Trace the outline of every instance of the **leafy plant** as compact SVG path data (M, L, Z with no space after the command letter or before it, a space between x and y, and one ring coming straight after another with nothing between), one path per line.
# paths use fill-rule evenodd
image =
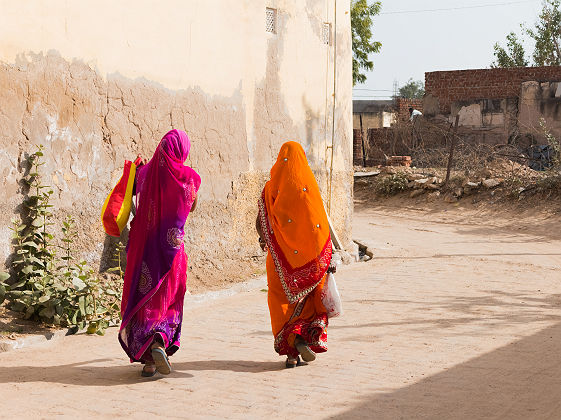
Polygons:
M366 81L366 75L362 74L360 69L373 70L373 63L369 58L369 54L379 52L381 48L381 43L377 41L372 41L372 18L380 13L381 7L381 1L376 1L369 5L366 0L354 0L351 4L351 25L352 39L353 59L352 64L353 86L357 83L362 83Z
M99 279L85 261L74 263L76 259L72 251L73 244L78 235L74 220L68 215L62 226L63 237L62 239L64 256L60 258L65 262L59 268L63 277L69 299L65 319L67 324L77 330L87 328L87 333L103 335L105 330L108 326L116 324L119 320L120 311L119 300L123 277L120 273L118 281L110 278L103 282ZM116 252L121 252L123 244L119 243Z
M544 118L540 118L539 123L541 129L543 133L547 143L549 145L553 148L552 169L557 169L561 164L561 143L551 132L547 126L546 122Z
M10 278L10 274L5 272L0 272L0 305L4 302L6 294L6 289L5 282Z
M124 272L122 268L123 264L122 257L125 247L122 242L119 241L116 246L112 259L114 266L108 269L109 272L113 272L117 274L120 280L120 281L124 281Z
M376 186L376 190L379 194L387 196L395 195L401 192L406 190L409 182L407 176L401 173L398 173L382 178Z
M5 295L12 299L11 308L16 311L25 312L25 318L35 317L43 319L48 318L51 322L56 324L58 320L54 315L57 311L57 303L50 302L52 294L52 289L57 287L54 272L54 266L55 253L52 245L53 235L48 231L53 224L50 221L52 205L48 203L53 192L51 187L42 184L39 174L40 167L44 164L41 160L43 156L43 146L38 146L36 151L28 157L29 170L22 180L24 185L28 187L28 193L24 202L25 216L22 221L14 220L12 229L16 255L12 263L12 270L14 274L13 283L9 285L3 284Z
M561 174L554 175L548 176L538 179L536 183L536 189L538 192L545 193L548 197L550 196L561 195Z
M7 273L0 273L0 303L7 299L12 310L23 312L27 320L31 318L53 325L68 327L74 332L87 327L87 333L103 334L108 326L118 322L120 314L119 300L123 274L119 264L119 278L101 282L90 267L83 260L77 263L73 251L73 245L78 235L73 218L69 215L63 223L61 244L62 256L57 259L53 244L54 237L50 231L53 224L50 220L52 206L49 201L53 191L49 186L42 185L39 170L42 165L43 147L39 146L36 152L29 157L30 171L22 180L30 189L24 204L25 214L21 221L15 220L12 228L16 258L12 262L12 277ZM123 245L119 244L119 256Z

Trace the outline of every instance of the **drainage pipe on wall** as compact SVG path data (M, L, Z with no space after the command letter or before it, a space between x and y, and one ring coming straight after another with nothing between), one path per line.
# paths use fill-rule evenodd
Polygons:
M334 150L335 128L335 119L336 101L337 97L336 93L337 79L337 0L334 0L334 10L333 45L334 56L333 63L333 90L332 97L333 95L332 118L332 135L331 146L327 146L331 148L331 159L329 177L328 204L328 214L331 215L332 189L333 174L334 158Z

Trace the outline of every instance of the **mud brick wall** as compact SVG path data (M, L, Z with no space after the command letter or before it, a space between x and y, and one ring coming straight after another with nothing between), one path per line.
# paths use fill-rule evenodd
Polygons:
M395 132L390 128L386 127L382 128L369 129L367 135L367 142L365 146L366 156L366 165L369 166L384 165L386 161L385 155L391 156L392 142Z
M367 140L365 144L366 160L366 166L371 166L384 165L386 162L386 156L406 155L410 153L410 144L405 144L411 142L411 137L392 127L386 127L382 128L368 129Z
M362 134L360 129L353 129L353 164L357 166L363 165L363 160L362 139Z
M405 120L410 118L409 109L411 107L422 112L423 112L423 99L422 99L397 98L396 108L398 112L399 119Z
M425 88L426 96L431 96L439 100L440 112L444 114L450 113L451 104L456 101L479 99L500 99L514 97L518 97L522 83L529 81L546 82L561 81L561 66L556 66L544 67L503 68L430 72L425 73Z

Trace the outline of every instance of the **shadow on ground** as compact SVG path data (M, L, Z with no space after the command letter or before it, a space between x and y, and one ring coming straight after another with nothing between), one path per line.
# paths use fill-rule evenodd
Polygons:
M264 362L248 360L210 360L200 361L178 362L173 364L173 369L180 371L227 371L249 373L259 373L283 370L284 368L284 358L282 362Z
M265 362L246 360L212 360L181 362L173 363L173 371L169 376L163 376L158 374L151 378L144 378L140 376L141 364L124 364L121 359L96 359L92 360L62 365L41 367L35 366L18 366L0 371L0 383L18 383L47 382L83 386L113 386L133 384L156 380L163 378L190 378L194 376L187 371L227 371L253 373L259 373L282 370L284 366L282 362ZM115 364L107 366L108 362Z
M408 260L431 259L435 258L438 259L442 258L469 257L510 257L533 256L537 257L550 256L561 256L561 253L526 253L523 252L519 253L467 253L445 254L436 254L428 256L404 256L400 255L394 256L376 256L375 259L378 260Z
M24 319L23 315L24 314L12 311L3 306L4 307L0 307L0 339L6 338L2 336L9 336L12 334L39 334L43 335L49 339L53 336L54 330L42 324L40 324L35 321Z
M109 359L96 359L94 360L61 365L40 367L36 366L23 366L11 367L0 372L0 383L16 383L39 382L47 382L83 386L113 386L131 384L142 382L148 379L140 377L141 366L138 364L134 366L121 363L123 360ZM182 372L174 372L173 377L192 377L193 375ZM161 378L160 374L148 380ZM116 364L107 366L107 362L112 362ZM100 366L95 366L95 364L103 364Z
M560 351L561 343L561 324L557 324L535 334L463 363L411 385L391 392L381 392L362 399L331 419L367 418L372 419L465 419L488 418L526 419L559 418L561 414L561 361Z
M559 202L548 202L550 212L539 211L534 207L526 208L522 210L514 205L507 205L483 206L477 209L473 208L465 209L452 207L443 203L427 203L420 207L415 205L408 199L390 199L370 201L355 200L355 211L358 213L362 212L373 215L373 221L377 212L384 214L391 213L396 220L401 219L415 221L422 225L444 224L456 227L458 235L482 235L487 236L495 241L499 238L510 238L504 242L520 242L520 238L531 238L532 242L548 242L561 240L561 231L552 227L557 226L561 218L561 207ZM459 213L462 217L458 218Z
M361 329L368 328L405 327L410 331L417 331L424 334L429 334L433 331L451 330L459 326L484 322L489 325L495 325L499 328L512 325L527 325L537 322L561 322L561 316L551 312L561 307L561 294L551 294L535 297L535 289L524 292L514 293L497 290L483 290L484 295L466 296L434 296L432 300L415 300L370 298L366 295L363 299L343 301L343 306L346 311L354 312L360 311L361 305L369 305L376 307L387 304L396 304L408 309L409 316L404 316L394 321L376 321L353 324L345 324L345 315L328 327L328 337L331 330L357 331L358 335L354 336L350 335L346 336L347 341L372 342L372 337L368 334L361 334ZM253 336L272 336L270 330L256 330L249 333ZM445 317L436 317L432 314L436 311L450 314ZM451 335L463 335L463 332L448 332ZM487 333L493 336L493 329ZM391 331L386 334L393 334L397 331Z

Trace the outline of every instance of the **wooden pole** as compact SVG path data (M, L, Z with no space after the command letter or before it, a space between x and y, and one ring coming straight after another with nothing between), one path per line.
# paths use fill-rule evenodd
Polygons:
M446 177L444 185L446 186L448 184L453 161L454 147L455 147L457 131L458 127L459 119L459 114L457 114L455 119L454 128L453 134L450 147L450 152L448 161Z
M366 158L365 143L365 139L363 127L362 113L359 114L360 124L361 141L362 153L363 163L363 167L366 167Z

